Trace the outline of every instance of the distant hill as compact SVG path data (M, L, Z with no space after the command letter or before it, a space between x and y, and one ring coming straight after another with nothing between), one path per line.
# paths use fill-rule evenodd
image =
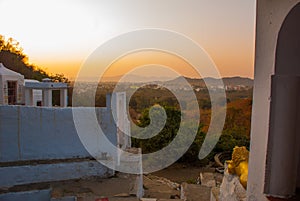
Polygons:
M205 86L205 83L210 85L211 86L216 86L220 84L220 80L215 78L210 78L210 77L202 79L196 78L191 78L180 76L174 79L170 77L164 76L157 77L153 76L143 76L131 74L132 75L127 75L122 78L122 76L107 77L103 77L102 80L104 82L127 82L136 83L159 82L163 82L167 85L175 85L182 84L186 81L195 86ZM240 77L226 77L222 79L225 86L237 86L242 85L248 87L253 87L253 79Z
M170 81L167 81L166 84L172 85L179 84L185 81L184 80L184 79L190 83L191 85L198 86L204 86L207 84L211 86L216 86L220 84L220 79L212 78L207 78L201 79L193 78L181 77L183 76L179 77ZM248 87L253 87L253 80L249 78L237 77L225 77L227 78L222 78L222 80L225 86L237 86L242 85Z
M254 81L253 79L240 77L225 77L227 78L222 78L225 85L231 85L235 86L238 85L242 85L246 86L253 87Z
M165 81L172 80L173 78L165 76L159 76L161 77L153 76L143 76L132 74L123 76L122 75L109 77L102 77L101 81L102 80L104 82L122 82L141 83L148 82Z

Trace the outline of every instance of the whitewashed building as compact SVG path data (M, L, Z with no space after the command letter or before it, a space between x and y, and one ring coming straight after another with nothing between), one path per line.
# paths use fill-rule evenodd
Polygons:
M33 95L33 106L42 106L42 102L43 98L42 94L42 90L38 89L35 89L32 91ZM39 83L39 81L37 80L29 79L25 79L25 86L27 82L28 83Z
M24 102L23 85L24 87L24 76L7 68L1 63L0 64L0 105L10 105L23 104Z
M24 76L7 68L0 62L0 105L18 105L37 106L52 107L53 103L52 102L52 91L56 90L60 91L60 107L67 107L67 103L68 99L67 94L68 87L67 83L55 82L51 82L52 79L46 78L41 82L34 80L24 80Z
M25 105L32 106L36 106L37 102L35 102L35 98L37 98L37 94L33 94L38 92L36 91L39 91L39 93L42 93L42 97L41 106L48 107L52 107L53 103L52 102L52 91L56 90L60 91L60 107L67 107L67 90L68 88L67 83L55 82L51 82L51 80L47 78L40 82L25 82Z

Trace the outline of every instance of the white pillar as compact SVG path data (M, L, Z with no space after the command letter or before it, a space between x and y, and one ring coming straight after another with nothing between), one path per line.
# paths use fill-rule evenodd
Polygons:
M124 149L131 146L130 127L130 123L127 116L126 101L126 93L124 92L118 92L112 94L111 100L112 107L111 107L115 122L116 122L117 130L118 144L122 150L123 149Z
M50 89L45 89L42 91L43 97L43 106L46 107L52 107L52 90Z
M67 107L67 89L60 89L60 106L63 107Z
M33 89L27 88L25 90L25 105L30 106L34 106L33 97Z

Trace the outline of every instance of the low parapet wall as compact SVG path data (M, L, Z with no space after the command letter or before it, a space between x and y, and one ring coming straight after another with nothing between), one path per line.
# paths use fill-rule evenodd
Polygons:
M58 159L81 158L91 157L81 142L77 134L73 120L72 112L72 108L49 108L35 107L13 106L0 106L0 162L7 162L33 160L47 160ZM96 108L96 114L103 130L108 139L115 145L117 144L117 127L111 119L111 115L107 108ZM84 110L87 108L73 108L77 110Z
M109 141L116 147L122 147L126 148L130 143L130 137L121 132L118 125L122 125L124 128L129 129L129 123L124 106L126 100L124 93L110 95L106 96L110 106L123 109L117 112L117 122L113 118L111 107L95 108L78 107L70 108L56 108L36 107L14 106L0 106L0 187L7 187L16 185L41 182L65 180L81 178L87 176L98 176L105 177L114 175L114 171L97 162L89 153L81 142L76 130L73 118L73 109L83 113L89 110L94 110L99 124L103 132ZM92 139L93 155L103 159L101 155L106 156L107 153L102 153L103 142L93 140L98 133L89 132L95 136L84 136ZM83 118L79 121L90 121L90 118ZM92 131L96 128L87 127L88 131ZM99 125L92 125L96 127Z

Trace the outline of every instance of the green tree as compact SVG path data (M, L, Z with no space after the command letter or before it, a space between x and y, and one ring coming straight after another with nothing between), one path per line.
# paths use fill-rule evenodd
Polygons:
M173 139L176 135L178 131L180 123L181 117L181 112L173 107L165 106L164 105L164 109L167 116L166 123L162 130L155 136L149 139L138 139L134 138L132 139L133 145L133 146L142 148L143 153L151 153L159 150L168 145ZM146 128L150 123L150 119L149 114L150 109L148 108L142 112L142 114L139 120L139 122L140 122L138 126ZM156 116L157 116L161 115L161 110L155 110L155 108L152 114L153 121L157 123L158 124L162 123L158 121L155 121ZM155 127L159 127L162 125L154 125L154 130L156 128ZM152 132L146 129L143 131L148 132ZM142 133L139 135L143 135L146 133ZM155 130L152 131L155 132Z
M132 138L133 146L142 148L142 153L151 153L159 150L168 145L175 138L179 128L181 121L181 112L177 108L169 106L163 106L167 116L166 123L162 130L155 136L149 139L142 139ZM192 137L188 135L196 130L193 129L198 129L197 134L193 142L187 151L179 160L179 162L185 162L192 163L199 162L198 158L198 154L205 137L205 134L201 130L202 125L197 128L194 128L188 124L190 122L186 122L184 127L188 130L183 131L185 132L187 138ZM150 125L151 120L149 116L149 108L142 112L139 122L138 126L142 127L146 127ZM156 113L152 114L151 118L155 118L155 115L160 115L158 111ZM183 139L181 143L185 146L185 139ZM157 124L161 123L158 120ZM162 125L158 125L159 128ZM180 147L180 144L177 146Z
M206 136L206 135L202 130L203 125L201 124L197 129L197 133L193 142L189 148L184 155L180 158L178 162L189 163L195 163L201 165L206 165L210 160L213 161L216 153L232 151L235 146L245 146L249 149L250 142L250 138L246 135L242 128L235 126L230 126L225 130L223 132L216 145L208 157L200 161L198 157L199 152ZM159 150L168 145L175 137L178 131L181 121L181 112L177 108L168 106L162 106L165 110L167 117L166 123L163 129L155 136L149 139L142 139L132 138L133 146L142 148L142 153L151 153ZM151 121L149 114L149 108L143 111L141 116L138 122L139 122L138 126L142 127L146 127L150 125ZM187 134L194 132L193 126L189 126L187 121L185 125L186 131L184 131L187 138L192 137ZM154 119L156 115L160 115L159 111L158 111L150 116ZM181 144L185 145L184 139ZM161 123L158 120L157 124ZM159 127L162 125L156 125Z

